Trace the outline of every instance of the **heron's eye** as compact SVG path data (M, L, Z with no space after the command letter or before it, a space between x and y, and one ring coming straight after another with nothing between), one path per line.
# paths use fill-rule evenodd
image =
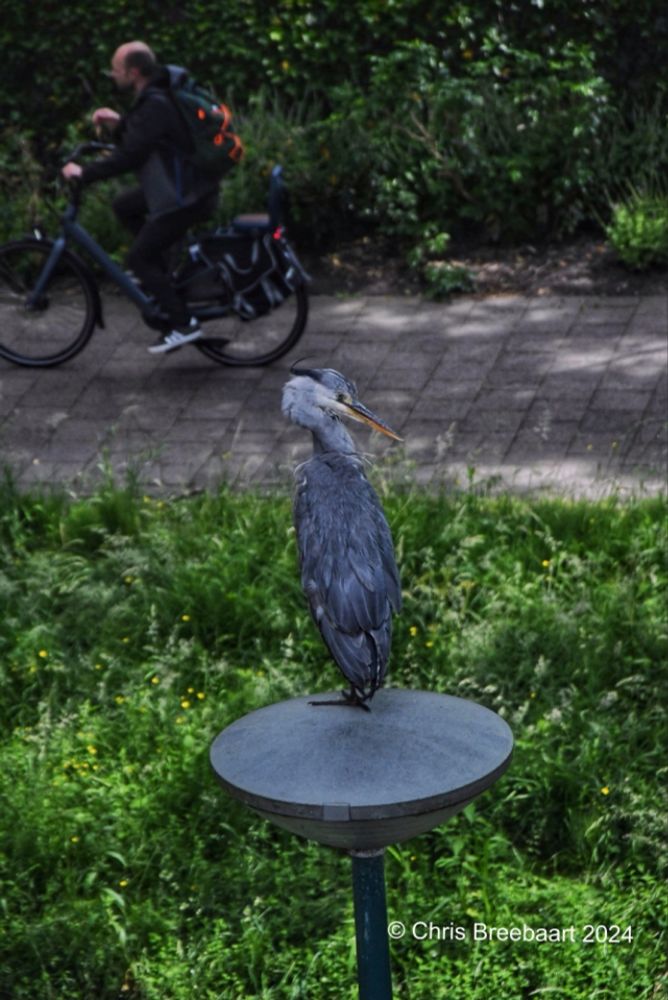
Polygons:
M337 402L343 403L349 405L352 403L352 399L349 394L344 392L340 392L336 394L336 398Z

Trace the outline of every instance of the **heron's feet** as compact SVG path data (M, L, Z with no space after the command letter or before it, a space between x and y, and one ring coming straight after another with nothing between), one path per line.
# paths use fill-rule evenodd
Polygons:
M341 692L341 699L316 701L310 701L308 705L319 706L331 706L358 707L369 713L370 708L366 701L361 699L354 690Z

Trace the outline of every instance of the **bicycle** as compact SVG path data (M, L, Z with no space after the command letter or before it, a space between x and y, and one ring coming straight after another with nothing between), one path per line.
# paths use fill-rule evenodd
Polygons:
M237 216L225 227L188 239L186 259L171 273L174 284L185 298L190 313L212 332L191 344L213 361L232 366L259 366L269 364L287 353L302 336L308 316L307 276L285 234L284 215L285 194L281 166L275 166L270 177L268 213ZM96 277L89 264L69 248L72 242L86 252L110 280L138 307L147 326L164 330L166 322L156 303L127 272L115 263L77 220L82 194L81 185L76 185L60 220L60 232L54 240L36 229L33 236L0 245L0 357L21 366L48 367L70 360L86 346L96 327L104 328L102 301ZM105 143L91 142L78 146L66 159L75 160L92 152L114 148Z

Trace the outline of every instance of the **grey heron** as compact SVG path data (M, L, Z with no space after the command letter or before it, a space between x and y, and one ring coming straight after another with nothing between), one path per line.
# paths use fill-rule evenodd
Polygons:
M282 411L291 421L312 432L313 456L295 469L294 519L303 587L312 616L330 653L350 685L350 690L343 693L343 701L319 701L312 704L353 704L369 710L367 704L384 680L389 662L393 613L401 609L401 589L390 530L377 494L365 476L363 460L341 419L346 417L366 424L396 440L402 439L358 400L355 384L333 369L311 369L294 367L283 391Z

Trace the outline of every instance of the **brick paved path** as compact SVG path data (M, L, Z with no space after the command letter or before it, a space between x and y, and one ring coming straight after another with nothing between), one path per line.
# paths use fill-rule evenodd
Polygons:
M478 482L491 479L502 488L588 496L656 492L665 489L666 450L668 295L642 298L463 298L441 305L414 298L313 296L308 330L291 355L265 370L221 368L190 348L156 359L145 351L154 338L128 303L110 294L105 301L107 329L97 331L84 353L58 368L39 371L18 368L0 360L0 463L8 467L21 489L40 484L66 485L85 492L95 485L105 464L122 477L131 468L148 493L177 493L216 486L223 480L242 485L291 485L291 467L309 453L308 434L286 424L280 410L280 393L291 362L305 356L309 364L336 367L357 382L361 398L406 438L400 447L355 426L353 431L364 452L392 455L391 472L427 485L465 483L471 467Z

